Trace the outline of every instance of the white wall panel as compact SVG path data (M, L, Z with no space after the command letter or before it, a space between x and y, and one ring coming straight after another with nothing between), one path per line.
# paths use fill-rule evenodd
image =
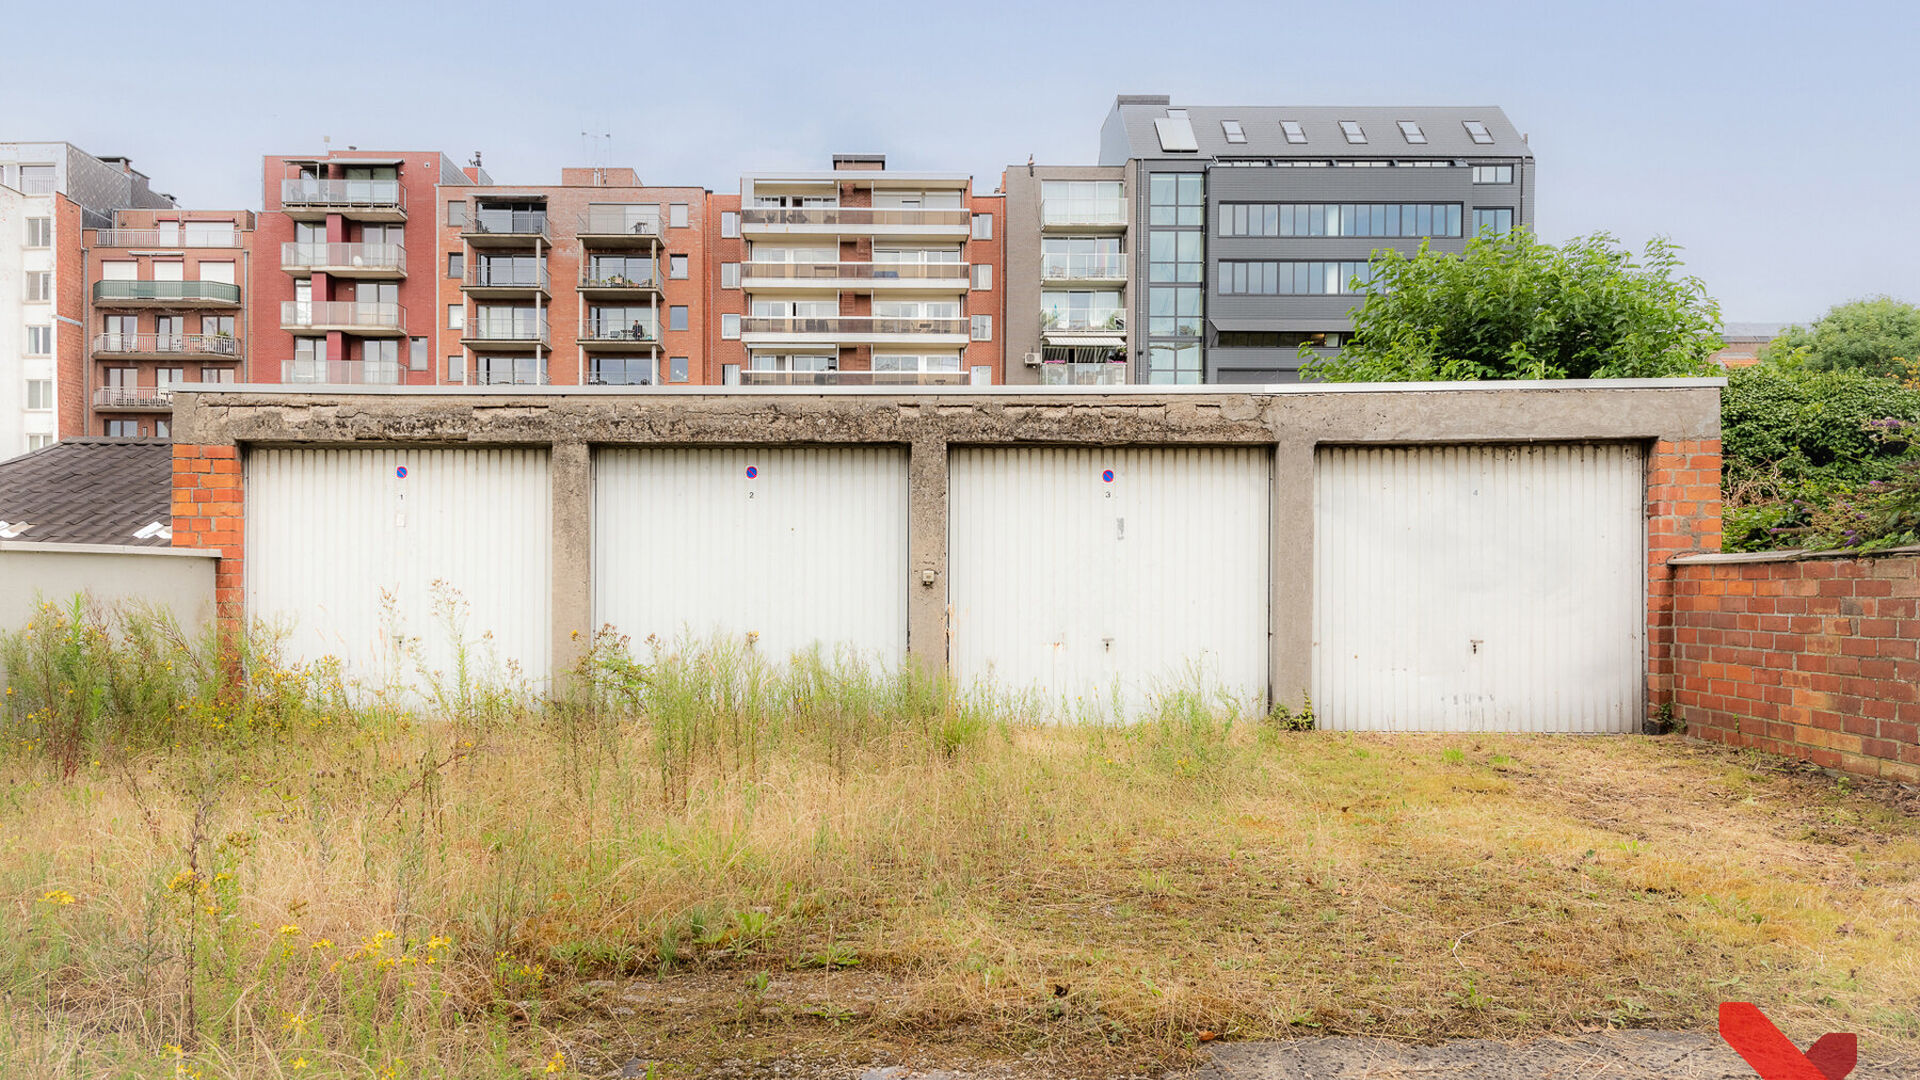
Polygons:
M1265 448L955 448L950 462L950 657L956 673L965 681L986 680L1004 691L1038 690L1064 714L1133 712L1159 690L1197 682L1260 702L1267 690L1271 455Z
M1318 722L1326 728L1415 731L1627 732L1637 730L1643 709L1644 635L1644 462L1641 448L1623 444L1325 448L1317 455L1313 695Z
M849 646L868 658L896 664L905 654L908 580L908 453L903 447L749 449L606 449L595 454L593 527L595 620L630 636L637 647L650 635L670 641L685 634L758 633L758 648L777 658L817 643L829 651Z
M547 678L550 659L551 512L549 458L544 450L431 449L257 450L247 456L245 560L247 607L250 614L286 626L290 653L301 660L340 657L352 676L371 686L405 685L424 692L434 672L451 685L458 661L457 639L465 639L473 678L498 678L514 669L538 682ZM461 628L447 625L448 599Z

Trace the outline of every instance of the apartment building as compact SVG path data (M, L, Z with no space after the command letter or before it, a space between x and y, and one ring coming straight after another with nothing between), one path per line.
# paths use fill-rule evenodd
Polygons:
M995 383L1003 381L999 332L1004 307L998 286L1003 277L1005 196L976 194L966 174L889 171L883 155L834 155L830 171L753 174L743 177L738 199L716 197L714 310L719 331L712 341L712 359L722 382L746 385L829 385Z
M1119 96L1102 127L1099 168L1011 167L1005 181L1015 238L1010 242L1009 378L1029 382L1115 382L1174 383L1261 383L1298 380L1303 358L1338 350L1366 287L1368 260L1379 249L1459 251L1481 229L1502 231L1533 224L1533 158L1525 140L1499 108L1174 106L1166 95Z
M261 382L248 367L248 322L244 298L252 278L255 215L248 211L168 210L119 210L111 227L83 230L83 257L87 286L87 361L76 394L85 407L84 434L132 438L165 438L170 436L173 387L185 383Z
M643 186L633 168L563 168L558 186L495 185L487 181L440 189L440 221L433 273L443 286L435 311L444 354L440 375L446 384L663 385L709 383L704 344L708 336L707 193L704 188Z
M83 229L111 226L113 213L124 208L170 208L172 199L151 190L149 179L123 158L93 156L65 142L0 142L0 460L86 432L86 281L82 245Z
M277 271L262 269L248 298L250 377L261 382L400 385L437 383L435 357L445 354L448 338L440 332L441 281L433 266L410 265L410 258L436 260L440 191L488 181L477 166L468 173L438 151L381 152L350 149L313 156L267 156L264 166L263 212L257 217L256 246L278 257Z

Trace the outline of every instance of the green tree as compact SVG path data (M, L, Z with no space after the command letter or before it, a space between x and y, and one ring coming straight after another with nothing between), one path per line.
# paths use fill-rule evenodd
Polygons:
M1342 352L1309 365L1312 375L1328 381L1378 381L1658 377L1718 374L1708 356L1721 345L1719 308L1697 278L1682 275L1677 246L1661 238L1651 241L1638 261L1609 234L1599 233L1555 247L1517 229L1504 235L1485 233L1470 240L1460 257L1433 251L1424 243L1417 254L1378 251L1370 264L1371 290L1354 315L1354 327Z
M1905 362L1920 360L1920 308L1883 295L1834 306L1810 326L1791 326L1765 348L1762 358L1781 360L1803 351L1805 365L1818 370L1851 371L1875 376L1902 377L1911 374Z

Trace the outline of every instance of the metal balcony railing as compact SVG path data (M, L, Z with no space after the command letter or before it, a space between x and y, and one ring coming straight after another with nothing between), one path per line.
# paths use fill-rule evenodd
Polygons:
M220 230L203 230L191 228L193 222L186 228L113 228L96 230L96 247L143 248L149 247L186 248L240 247L240 240L238 227L230 225Z
M366 243L287 242L282 245L282 268L286 270L306 270L332 268L383 270L406 272L406 254L403 246L398 244Z
M291 384L378 385L398 385L401 380L401 368L399 362L334 360L322 361L292 359L283 361L281 382Z
M170 389L154 387L101 387L94 392L93 404L96 409L127 410L158 410L171 408L172 393Z
M238 359L240 352L238 340L231 334L121 334L108 332L98 335L93 339L92 352L96 355L127 354L151 354L193 356L213 358Z
M614 235L658 238L663 235L659 208L655 205L635 205L631 206L607 206L594 208L579 214L577 224L577 235L610 236Z
M965 209L885 208L812 207L804 208L772 208L761 207L742 209L741 216L742 226L765 225L793 225L859 227L886 226L947 226L966 227L971 224L971 213Z
M1041 312L1042 331L1124 331L1125 312L1122 308L1065 309L1046 309Z
M398 180L290 178L282 182L281 201L284 206L294 207L311 206L396 210L404 208L404 192Z
M847 279L882 281L895 280L921 280L949 283L963 289L970 279L970 267L964 263L904 263L870 262L795 263L783 262L757 261L742 264L742 277L753 279L796 280Z
M795 371L741 370L740 385L747 386L902 386L965 385L970 382L969 372Z
M782 317L748 316L741 320L743 333L768 333L925 335L942 334L968 334L971 326L968 318L911 318L856 316L814 317Z
M581 288L600 289L636 289L657 290L661 288L661 280L657 274L634 276L617 273L607 273L595 274L589 268L582 272L579 284Z
M578 340L584 342L628 342L652 344L659 344L660 340L657 328L645 322L636 325L630 322L622 324L589 322Z
M1125 385L1127 381L1127 363L1042 363L1039 367L1042 385L1057 386L1096 386Z
M1123 200L1098 200L1093 202L1075 201L1070 202L1042 201L1042 225L1113 226L1124 226L1127 222L1127 206Z
M530 211L481 208L474 211L463 231L469 234L486 234L550 238L548 215L543 211Z
M203 301L239 304L242 290L237 285L214 281L141 281L105 280L95 283L93 294L96 303L108 303L135 301Z
M1041 272L1044 280L1120 280L1126 278L1126 267L1125 256L1120 254L1104 255L1056 255L1042 255Z
M466 326L460 333L463 338L477 340L523 342L546 342L549 337L549 325L547 316L543 312L536 317L525 314L492 317L478 316L469 319Z
M514 288L550 291L550 276L547 267L520 264L506 261L494 262L478 260L467 268L464 283L467 287L482 288Z
M404 307L395 303L344 301L283 301L281 307L281 323L283 327L315 327L326 326L359 327L374 329L400 329L404 320Z

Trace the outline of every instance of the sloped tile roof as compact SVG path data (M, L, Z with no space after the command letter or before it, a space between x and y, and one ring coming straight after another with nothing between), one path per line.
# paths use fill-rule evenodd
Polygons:
M0 463L0 522L32 525L11 540L25 542L122 545L166 547L171 541L160 536L138 537L134 534L151 523L171 524L171 443L167 440L95 438L71 438Z

